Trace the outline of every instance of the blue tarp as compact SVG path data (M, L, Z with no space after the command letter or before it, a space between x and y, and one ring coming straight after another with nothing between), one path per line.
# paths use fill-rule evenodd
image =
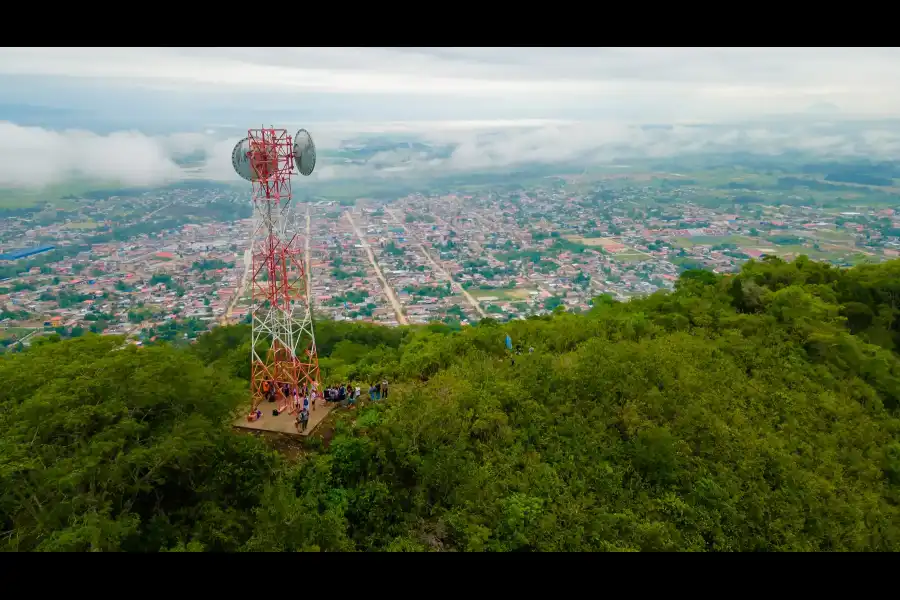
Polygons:
M51 245L47 245L34 248L13 250L4 254L0 254L0 260L12 261L42 253L50 251L55 249L55 246Z

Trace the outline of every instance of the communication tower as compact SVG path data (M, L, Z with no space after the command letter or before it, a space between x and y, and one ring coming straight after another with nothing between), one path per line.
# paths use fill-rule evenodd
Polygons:
M248 136L237 143L232 154L234 170L252 184L253 219L251 281L252 346L251 351L251 414L264 402L271 401L278 412L294 410L291 395L293 389L319 383L319 371L303 245L292 198L291 180L295 167L303 176L309 176L315 167L316 153L312 138L305 129L299 130L293 139L284 129L263 128L248 130ZM290 391L284 394L285 383Z

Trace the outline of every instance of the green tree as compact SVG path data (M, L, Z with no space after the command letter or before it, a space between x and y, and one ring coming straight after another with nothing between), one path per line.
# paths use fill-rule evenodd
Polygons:
M0 426L0 514L6 530L16 532L4 540L8 550L158 550L193 541L208 549L236 549L250 534L254 506L277 465L277 458L255 439L231 435L227 428L244 396L242 386L222 378L196 360L167 347L115 351L122 338L86 336L72 341L43 345L0 360L0 376L6 384L0 390L0 402L7 417ZM243 470L257 461L260 468Z

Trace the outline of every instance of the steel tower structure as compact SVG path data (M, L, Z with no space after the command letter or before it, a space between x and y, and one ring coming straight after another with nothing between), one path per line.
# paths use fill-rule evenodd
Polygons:
M305 176L311 173L315 163L315 149L309 134L301 129L294 140L282 129L249 129L247 137L239 142L232 153L235 170L252 184L253 217L251 283L252 344L251 353L251 414L266 400L274 402L276 411L295 411L291 398L294 390L305 386L319 386L319 370L309 293L309 282L300 231L292 200L291 178L295 167Z

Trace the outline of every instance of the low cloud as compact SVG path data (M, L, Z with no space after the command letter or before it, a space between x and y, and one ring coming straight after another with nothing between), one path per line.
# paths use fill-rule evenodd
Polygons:
M173 136L169 138L152 138L137 132L122 131L103 136L80 130L53 131L35 127L21 127L8 122L0 122L0 138L3 142L0 152L0 186L38 188L79 178L101 181L114 181L129 185L148 185L178 180L184 176L181 168L174 162L173 157L185 149L184 136Z
M423 177L442 172L484 171L533 164L560 165L585 165L639 157L673 157L686 154L744 152L773 155L795 150L823 157L867 157L887 160L900 154L900 124L892 121L820 122L805 120L695 126L687 125L644 127L618 123L553 121L376 123L370 124L323 123L309 126L319 150L318 165L310 180ZM0 157L0 186L37 188L77 178L133 186L154 185L199 178L225 182L241 182L231 167L231 153L240 133L211 129L201 132L150 136L132 130L100 135L80 130L57 131L0 122L0 138L5 142ZM363 158L345 158L332 152L349 142L357 145L369 143L378 136L381 149Z

